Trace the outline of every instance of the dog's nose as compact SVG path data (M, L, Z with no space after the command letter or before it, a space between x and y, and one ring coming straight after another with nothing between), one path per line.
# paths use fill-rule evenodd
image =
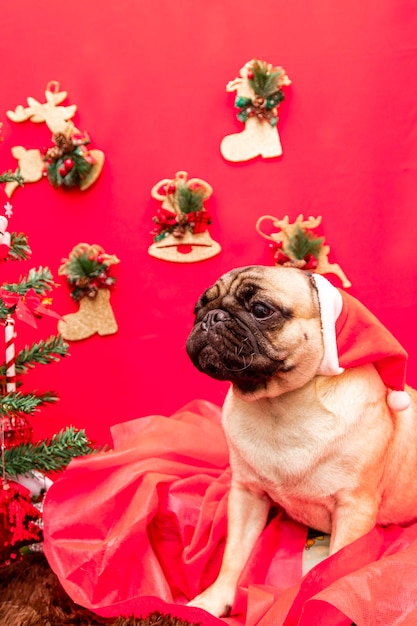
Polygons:
M215 325L215 324L223 322L230 318L226 311L219 309L215 309L208 312L204 318L202 322L202 329L207 330Z

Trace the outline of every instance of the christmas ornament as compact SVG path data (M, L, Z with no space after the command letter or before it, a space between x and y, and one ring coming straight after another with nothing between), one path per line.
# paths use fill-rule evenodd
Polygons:
M108 255L101 246L81 243L73 248L68 259L63 259L63 263L58 270L58 274L66 276L71 292L72 299L79 303L79 310L75 313L64 315L58 323L58 330L64 339L71 341L81 340L89 337L96 333L102 336L116 333L118 329L116 320L110 302L110 288L116 283L116 278L110 275L110 270L112 265L119 263L119 259L114 255Z
M50 183L55 187L62 187L66 188L77 187L84 190L91 186L100 173L104 162L104 153L98 150L90 150L86 147L90 144L90 139L87 133L80 133L69 126L65 132L57 133L53 135L54 146L43 150L43 160L46 165L46 174Z
M15 412L11 414L4 413L2 418L4 431L4 441L5 449L9 449L12 447L19 446L23 444L31 443L33 439L33 430L28 419L23 412Z
M28 150L21 146L12 147L12 154L18 161L19 170L25 183L38 181L45 175L54 187L62 187L66 189L76 187L82 190L88 189L98 178L104 165L104 153L100 150L87 148L90 142L88 134L80 132L71 121L77 110L76 105L60 106L67 96L67 91L59 91L59 83L51 80L46 87L45 95L46 103L41 103L31 97L27 98L28 107L18 105L14 111L7 111L6 115L12 121L18 123L29 120L35 123L45 123L51 131L53 146L41 150L33 149ZM10 198L19 183L15 181L6 182L5 192Z
M236 91L235 106L238 110L237 118L246 125L244 130L224 137L220 146L221 153L226 160L234 162L246 161L259 156L266 158L278 157L283 153L277 127L278 119L278 107L284 98L282 88L291 84L290 80L282 67L276 67L262 60L252 59L241 68L239 76L228 83L226 88L228 92Z
M337 275L345 288L351 287L351 283L339 265L328 261L328 256L330 252L330 246L324 244L325 238L316 236L313 231L320 225L322 220L322 216L314 217L310 216L306 221L301 213L292 224L286 215L282 220L268 215L260 217L256 223L256 231L264 238L270 241L270 246L273 252L276 264L298 268L312 271L318 274L326 274L331 273ZM271 222L276 232L266 233L261 228L267 221Z
M209 213L204 206L204 201L212 195L213 190L207 182L199 178L188 179L188 173L184 171L178 171L173 179L164 179L158 182L151 190L151 197L163 202L153 219L155 226L152 232L154 242L148 249L149 254L156 258L172 262L185 263L195 262L210 258L218 254L221 250L221 246L211 238L208 228L212 221Z
M0 489L0 566L5 566L21 558L20 549L35 542L39 542L42 538L42 530L39 522L41 517L41 513L32 502L29 490L25 487L15 482L3 480Z

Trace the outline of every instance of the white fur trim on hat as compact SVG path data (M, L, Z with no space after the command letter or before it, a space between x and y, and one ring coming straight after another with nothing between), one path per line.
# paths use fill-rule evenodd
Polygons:
M324 276L317 274L312 274L316 284L319 300L323 339L324 351L324 355L318 371L318 375L326 375L328 376L341 374L344 370L339 364L335 324L342 310L343 304L342 296L338 289L331 284Z
M401 411L406 409L410 406L411 400L409 394L405 391L393 390L389 390L387 397L387 403L390 408L394 411Z

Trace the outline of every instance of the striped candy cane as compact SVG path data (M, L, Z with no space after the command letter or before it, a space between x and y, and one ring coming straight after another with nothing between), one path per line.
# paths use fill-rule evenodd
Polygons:
M12 315L7 315L5 322L5 337L6 359L6 389L7 393L16 392L15 358L15 346L14 342L15 336L15 321Z

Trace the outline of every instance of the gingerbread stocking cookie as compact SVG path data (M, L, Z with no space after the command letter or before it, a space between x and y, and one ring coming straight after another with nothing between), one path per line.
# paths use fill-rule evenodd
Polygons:
M73 300L80 303L78 312L65 315L58 323L58 329L63 338L69 341L73 341L85 339L97 333L101 336L116 333L118 329L116 320L111 306L110 299L111 294L110 289L117 280L109 274L111 265L119 263L119 259L114 255L107 255L100 246L81 243L74 247L69 256L59 268L58 273L66 276Z
M235 105L238 110L237 118L246 125L243 131L225 136L221 143L220 150L224 158L229 161L238 162L249 160L259 156L266 158L278 157L283 153L277 127L278 119L278 107L284 98L282 87L292 84L285 71L282 67L275 67L270 64L260 60L252 59L241 68L239 77L229 82L226 89L230 92L236 91Z

